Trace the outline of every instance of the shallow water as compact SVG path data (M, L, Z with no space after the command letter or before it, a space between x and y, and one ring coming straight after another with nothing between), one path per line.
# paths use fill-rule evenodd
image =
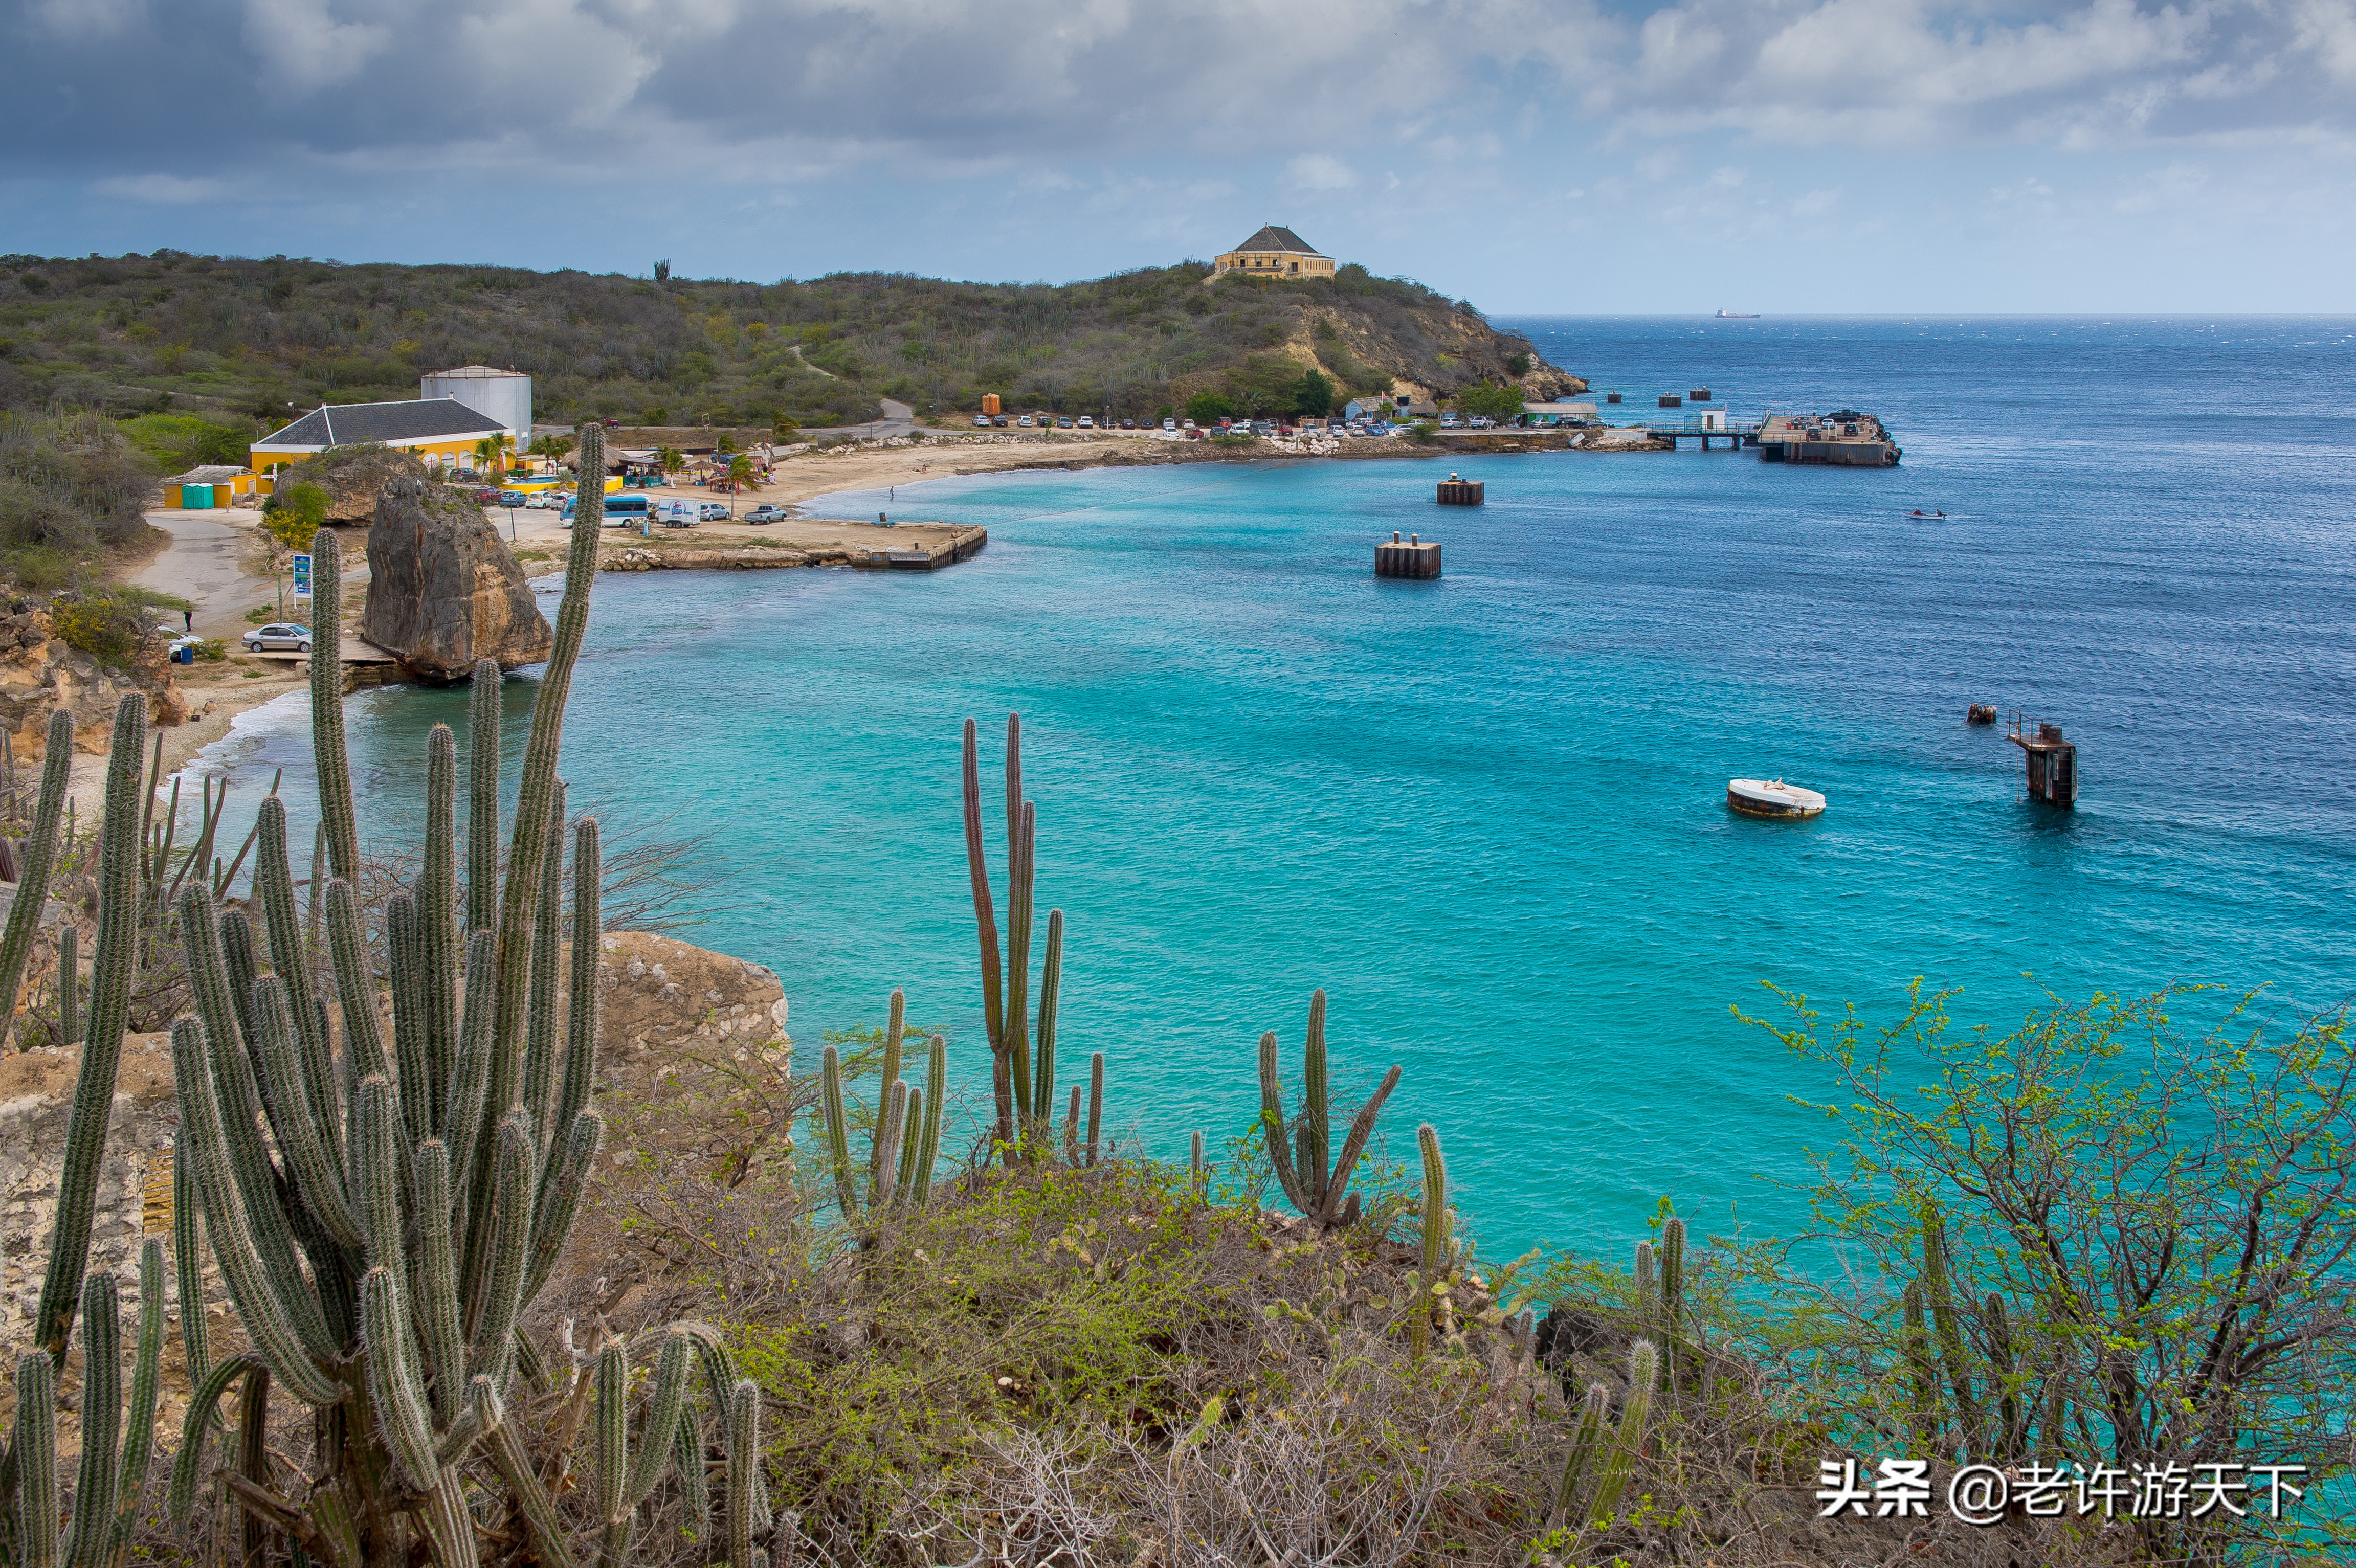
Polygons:
M1549 357L1638 398L1707 384L1737 411L1849 405L1880 413L1906 448L1901 467L1868 473L1762 465L1753 455L1544 455L996 476L924 486L895 509L990 528L980 559L933 576L809 572L604 577L567 728L564 774L609 823L710 833L734 906L691 935L778 970L808 1057L824 1030L880 1021L891 986L906 987L912 1020L950 1033L955 1070L987 1093L956 788L959 720L983 719L985 777L994 777L1007 710L1023 712L1027 787L1039 805L1039 903L1067 912L1061 1058L1108 1053L1113 1119L1162 1154L1241 1129L1255 1105L1252 1042L1275 1027L1293 1073L1309 989L1329 990L1340 1084L1354 1099L1393 1060L1404 1064L1389 1151L1410 1157L1415 1120L1435 1122L1483 1251L1507 1254L1537 1239L1615 1253L1664 1192L1706 1226L1799 1224L1815 1081L1730 1009L1767 1008L1766 982L1890 1015L1911 977L1963 988L1959 1017L2005 1026L2040 999L2195 979L2273 987L2266 1008L2286 1016L2348 993L2356 877L2356 323L1523 321ZM368 820L412 832L425 727L465 720L465 696L390 690L350 702ZM1962 718L1975 699L2062 723L2080 747L2083 797L2072 814L2024 803L2016 749ZM1726 779L1778 774L1826 792L1832 808L1814 824L1760 824L1727 814ZM1376 581L1370 549L1396 528L1442 539L1448 571L1435 583ZM1430 487L1452 467L1488 483L1484 508L1440 511ZM303 745L265 724L237 744L241 777ZM520 749L530 679L510 681L508 745Z

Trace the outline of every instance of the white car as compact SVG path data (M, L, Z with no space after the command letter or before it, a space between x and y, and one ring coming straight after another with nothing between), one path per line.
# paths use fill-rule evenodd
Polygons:
M565 497L557 492L544 491L530 495L525 503L526 509L562 509Z
M973 425L978 428L989 428L991 422L990 415L978 413L973 418Z
M1096 429L1092 416L1079 416L1077 422L1077 429Z
M312 635L309 627L296 624L269 624L244 634L240 641L248 653L269 650L309 653L312 648Z

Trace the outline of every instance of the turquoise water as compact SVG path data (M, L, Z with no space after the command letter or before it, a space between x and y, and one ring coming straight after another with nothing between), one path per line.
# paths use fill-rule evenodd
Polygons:
M567 732L565 776L607 821L712 833L730 876L697 940L776 968L807 1053L824 1029L876 1022L895 983L983 1099L987 1077L956 788L960 720L982 720L986 779L1016 709L1039 820L1039 902L1067 912L1062 1058L1108 1051L1112 1119L1162 1154L1241 1129L1254 1108L1253 1042L1275 1027L1294 1072L1308 991L1326 987L1342 1085L1354 1099L1394 1060L1407 1070L1387 1123L1395 1157L1419 1118L1442 1129L1463 1206L1493 1254L1539 1240L1614 1253L1665 1192L1708 1228L1799 1224L1806 1144L1826 1129L1789 1100L1820 1086L1729 1008L1764 1008L1763 981L1889 1016L1911 977L1963 988L1961 1018L2006 1026L2041 998L2191 979L2267 986L2276 1013L2332 1004L2351 988L2356 776L2356 323L1526 322L1550 358L1641 396L1708 383L1738 411L1848 404L1881 413L1907 449L1902 467L1868 473L1778 467L1719 453L1184 467L946 480L896 497L896 513L987 525L987 552L941 574L664 574L602 579ZM392 691L353 699L353 731L371 809L413 799L425 725L464 721L464 695ZM2015 748L1961 720L1975 699L2062 723L2080 746L2084 794L2074 814L2023 803ZM1781 775L1826 791L1832 808L1807 826L1733 818L1722 793L1734 774ZM1376 581L1371 547L1396 528L1443 539L1448 573L1436 583ZM1430 497L1451 466L1488 483L1485 508L1441 513ZM260 741L245 770L290 748Z

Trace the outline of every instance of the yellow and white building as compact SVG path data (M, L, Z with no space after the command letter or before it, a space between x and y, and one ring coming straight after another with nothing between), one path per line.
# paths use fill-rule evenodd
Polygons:
M473 467L476 443L489 436L506 437L509 432L500 419L479 412L452 396L411 400L320 407L251 446L251 461L256 473L301 462L333 446L377 443L414 453L430 466Z
M1287 227L1266 225L1233 251L1215 257L1213 280L1235 272L1256 277L1295 279L1335 276L1335 264L1331 258L1316 251Z

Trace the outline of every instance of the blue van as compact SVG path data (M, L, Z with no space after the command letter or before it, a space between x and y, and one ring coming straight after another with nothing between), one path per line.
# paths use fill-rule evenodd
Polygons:
M604 521L605 527L629 527L644 525L651 516L649 498L646 494L617 493L605 496L604 502ZM577 495L566 501L561 518L561 525L568 528L573 526L578 503Z

